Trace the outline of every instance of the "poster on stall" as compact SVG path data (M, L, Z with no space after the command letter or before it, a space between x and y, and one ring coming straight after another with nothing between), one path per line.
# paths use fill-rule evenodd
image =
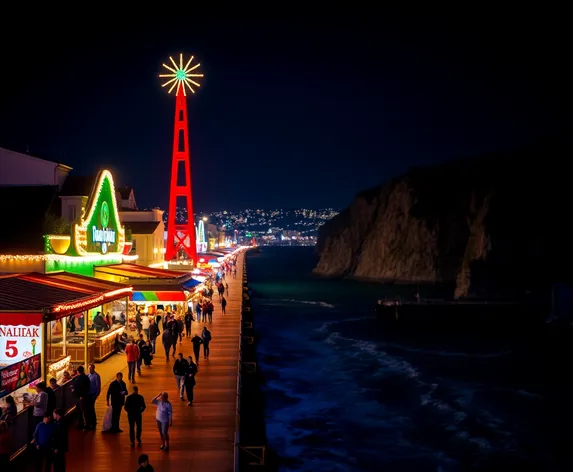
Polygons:
M19 325L0 325L0 367L10 365L41 353L42 343L42 330L40 325L33 325L29 326Z
M0 369L0 398L1 398L30 383L33 382L41 377L41 355L39 354L22 361L21 361L9 366L4 367Z

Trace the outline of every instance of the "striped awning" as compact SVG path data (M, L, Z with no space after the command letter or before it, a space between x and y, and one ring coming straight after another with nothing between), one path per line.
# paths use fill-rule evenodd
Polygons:
M181 291L133 291L132 301L137 302L149 301L150 302L175 302L186 301L187 299L185 292Z

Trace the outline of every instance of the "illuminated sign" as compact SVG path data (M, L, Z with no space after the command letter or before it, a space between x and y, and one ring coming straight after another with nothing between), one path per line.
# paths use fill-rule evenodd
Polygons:
M29 384L38 380L41 376L41 355L36 355L0 369L0 397L3 397Z
M80 224L76 224L74 228L74 246L77 254L82 256L92 254L122 254L125 243L125 231L121 224L118 213L113 178L109 171L105 170L100 172L96 185L88 203L88 209Z
M0 328L0 365L10 365L24 360L37 354L41 353L42 341L42 331L40 325L33 325L29 326L19 325L2 325Z

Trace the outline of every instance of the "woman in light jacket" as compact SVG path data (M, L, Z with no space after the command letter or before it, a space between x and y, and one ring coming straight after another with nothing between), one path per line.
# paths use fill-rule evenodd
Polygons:
M168 392L162 392L155 397L152 402L157 408L156 415L156 419L162 442L161 450L168 451L170 446L169 443L169 429L172 425L172 406L168 399Z

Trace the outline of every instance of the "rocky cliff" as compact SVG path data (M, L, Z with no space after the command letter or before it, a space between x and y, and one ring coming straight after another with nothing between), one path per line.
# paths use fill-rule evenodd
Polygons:
M351 205L320 229L317 249L320 257L315 273L330 276L355 276L387 281L429 283L442 282L455 284L455 297L513 295L546 284L568 280L573 257L570 247L573 235L570 221L573 183L566 168L571 149L567 139L558 138L515 152L413 170L381 186L358 194Z

